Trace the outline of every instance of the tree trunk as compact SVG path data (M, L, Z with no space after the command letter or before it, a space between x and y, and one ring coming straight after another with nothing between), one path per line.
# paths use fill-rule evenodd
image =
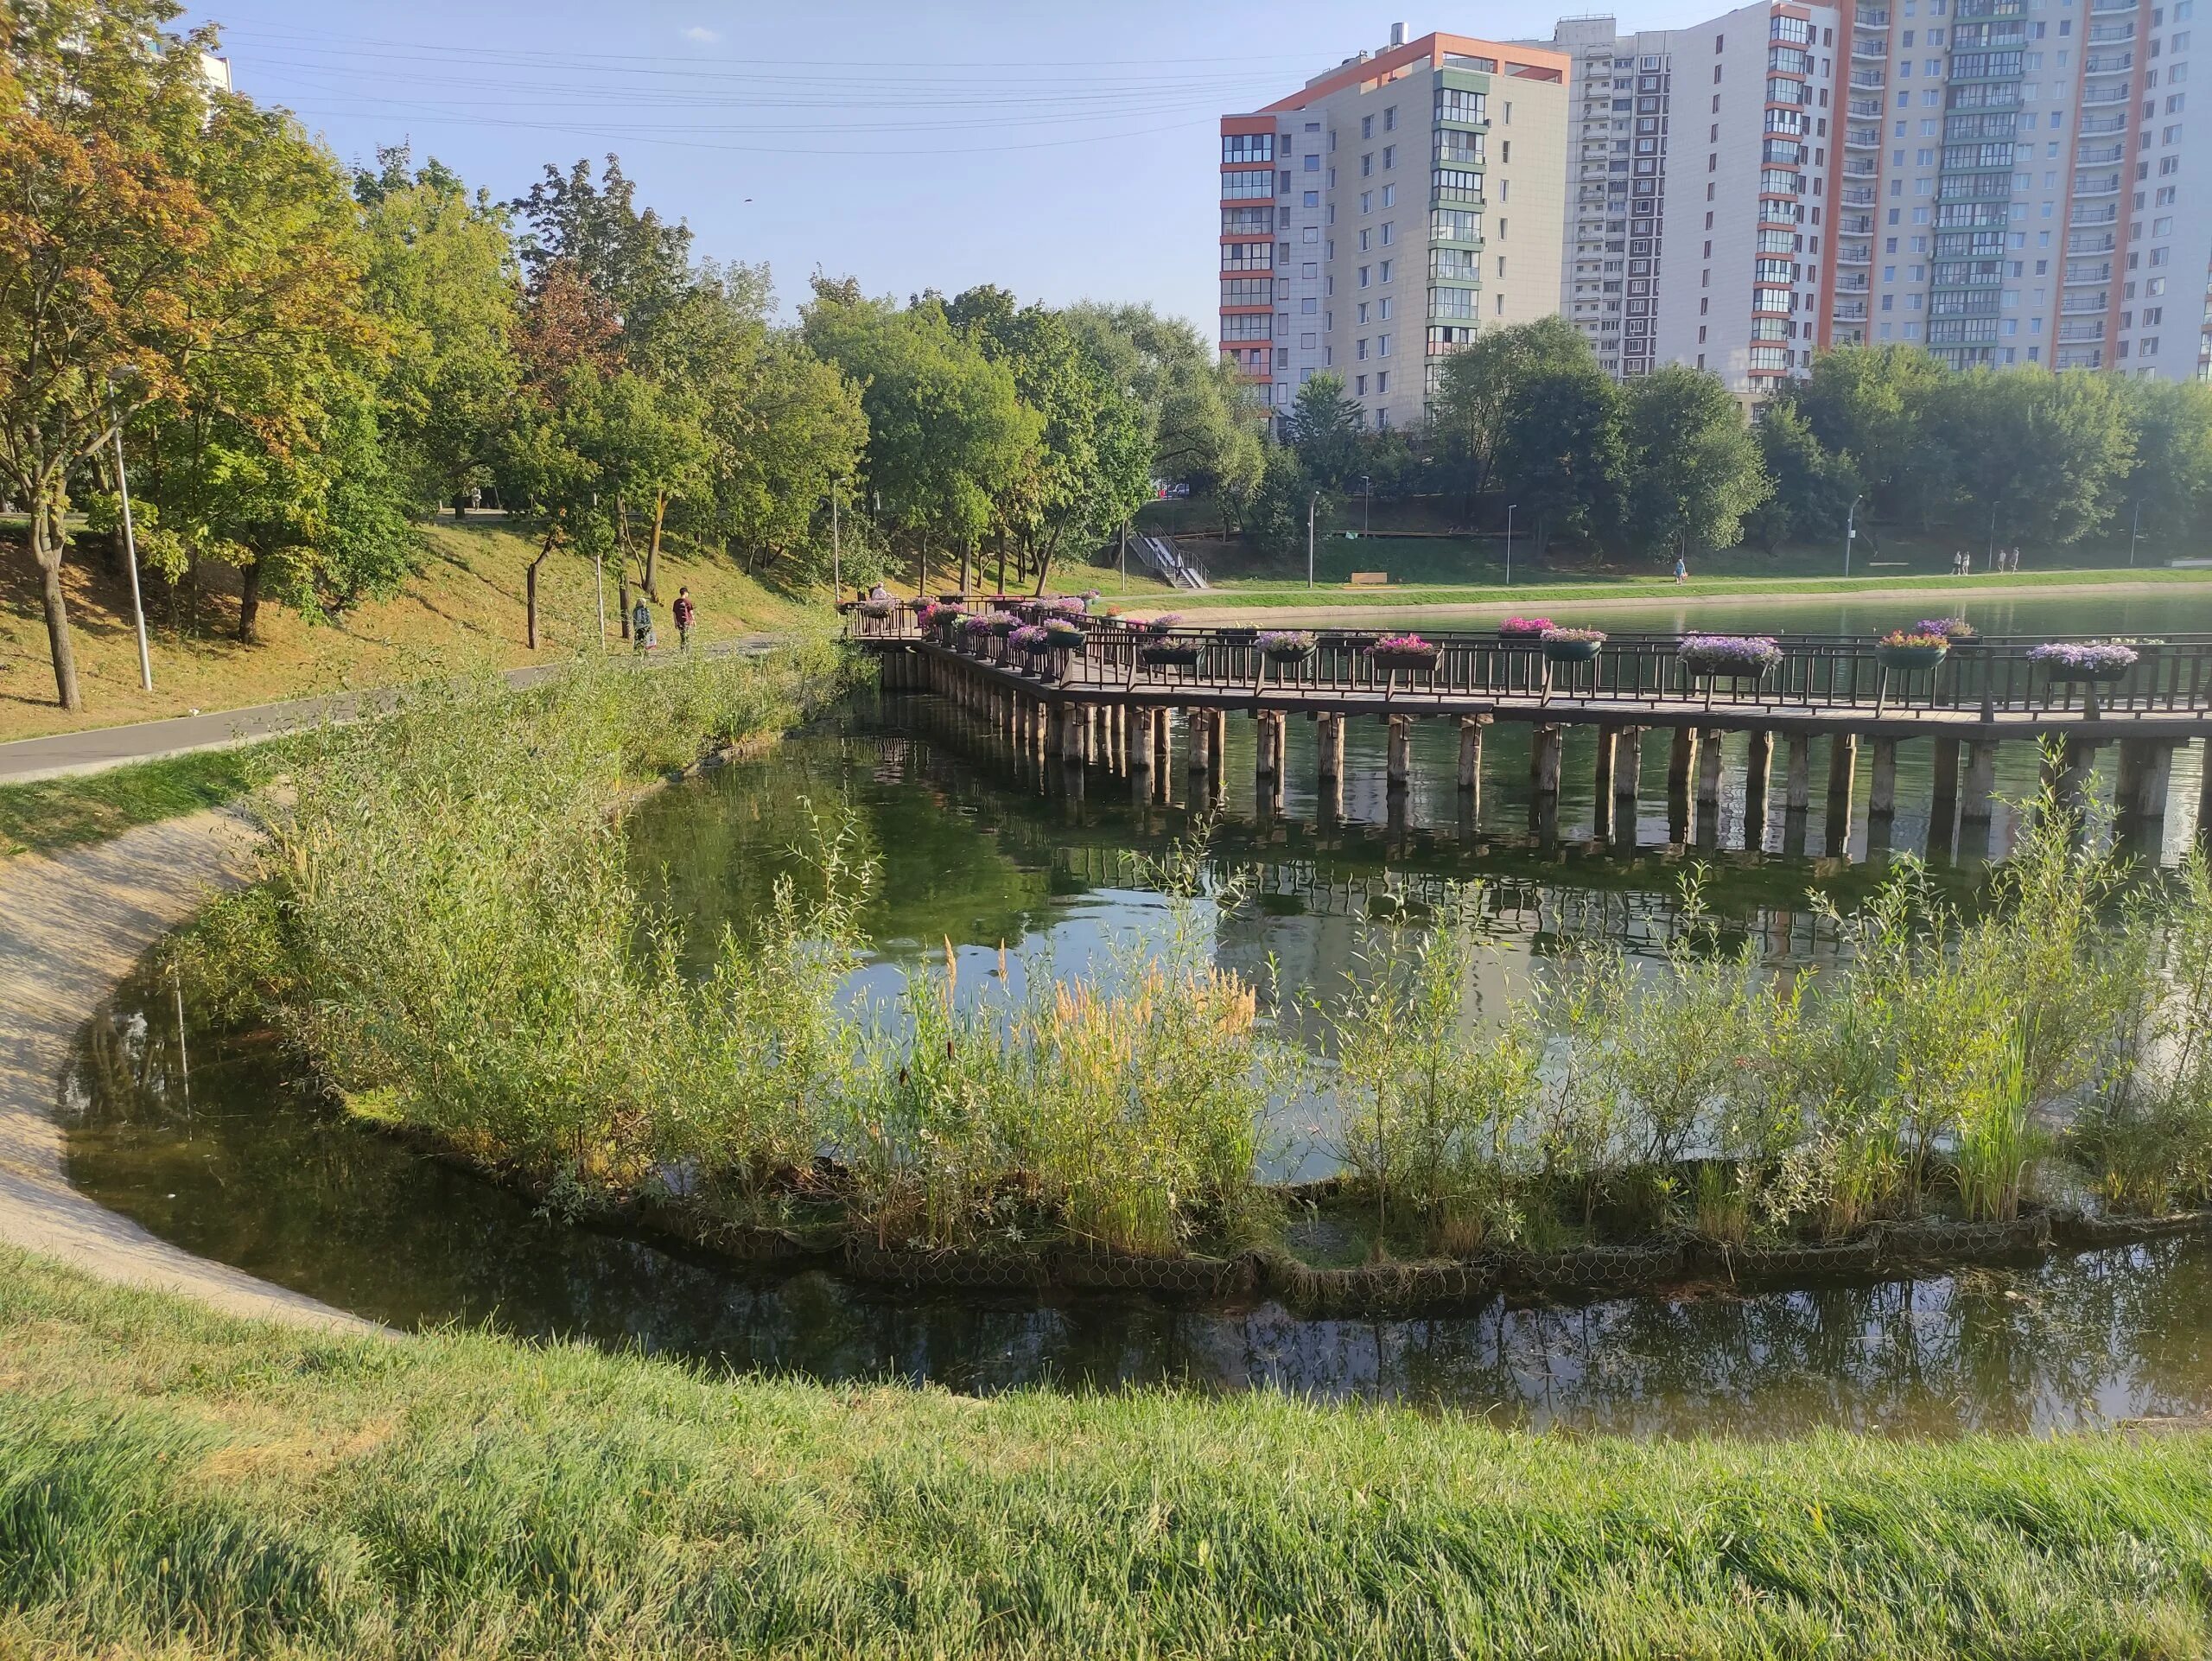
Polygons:
M240 609L236 638L243 644L258 644L257 620L262 576L262 559L257 556L242 567Z
M631 618L631 585L626 555L618 552L618 608L620 615L620 639L627 641L632 638Z
M70 711L80 711L84 707L79 686L60 573L67 546L66 531L50 498L31 502L31 524L34 557L41 572L42 604L60 706Z
M534 653L537 649L537 567L546 563L546 555L553 552L553 540L556 531L546 531L546 541L522 574L522 604L530 624L526 627L526 638Z
M451 505L456 521L465 519L468 512L468 497L467 492L455 493L452 500Z
M971 550L963 544L962 551L959 583L959 590L964 597L969 591Z
M667 496L665 492L657 492L652 531L647 550L645 570L644 588L647 596L658 603L659 597L658 588L658 559L661 546Z

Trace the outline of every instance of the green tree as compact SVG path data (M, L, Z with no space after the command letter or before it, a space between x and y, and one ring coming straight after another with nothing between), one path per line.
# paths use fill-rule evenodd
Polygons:
M491 460L519 378L513 339L522 301L518 271L505 213L481 191L470 199L458 177L434 159L417 170L405 145L378 150L378 168L353 175L366 248L365 294L390 344L381 387L391 468L416 512L449 499L463 512L469 493L492 480Z
M1530 525L1540 557L1554 536L1564 533L1592 539L1611 536L1619 521L1627 471L1621 393L1578 335L1580 352L1539 362L1516 373L1503 427L1497 435L1489 476L1491 493L1518 507L1521 521Z
M1822 448L1831 454L1850 455L1880 509L1887 514L1925 519L1944 502L1951 459L1934 448L1925 425L1931 406L1949 376L1942 365L1918 347L1892 343L1877 346L1847 346L1816 355L1810 376L1793 390L1793 401Z
M1211 488L1225 501L1242 500L1259 484L1267 412L1252 398L1236 370L1222 360L1214 344L1185 320L1161 317L1149 306L1086 303L1070 308L1062 315L1116 384L1132 397L1144 413L1150 445L1150 475L1163 482L1188 481L1196 488Z
M990 525L995 499L1013 482L1042 431L1041 417L1020 403L1011 372L956 332L940 303L927 300L901 310L892 301L865 299L849 279L839 283L817 276L813 299L804 309L805 341L860 385L868 436L861 480L879 525L912 552L918 587L925 582L931 547L971 552Z
M1840 539L1844 534L1853 502L1864 494L1864 486L1849 455L1833 454L1821 446L1793 401L1785 395L1768 404L1755 431L1762 463L1773 490L1745 521L1745 532L1771 554L1784 542Z
M2093 372L2023 368L1974 371L1949 377L1929 400L1923 426L1949 460L1958 524L1966 533L1984 532L2000 544L2028 538L2062 547L2104 529L2111 521L2135 457L2134 430L2120 383Z
M1243 529L1247 543L1268 554L1285 556L1305 551L1313 493L1316 490L1296 451L1287 444L1270 442L1265 446L1262 477L1246 509Z
M950 302L946 314L957 329L1011 372L1019 398L1041 420L1038 442L998 502L1001 535L1012 535L1040 592L1055 559L1070 545L1096 544L1133 515L1149 493L1149 432L1143 409L1060 315L1037 305L1020 309L1007 290L987 286L969 290Z
M1625 531L1634 544L1648 550L1687 556L1700 549L1732 546L1741 538L1744 519L1765 500L1773 487L1761 464L1760 450L1739 406L1716 375L1670 365L1629 384L1625 397L1624 430L1627 470Z
M2120 522L2114 526L2171 544L2196 546L2212 532L2212 386L2200 381L2172 382L2141 379L2120 383L2135 440L2135 456L2129 473L2118 487Z
M542 179L508 206L523 221L519 245L524 266L534 280L556 263L570 264L613 309L628 352L645 353L663 317L683 302L691 285L689 227L664 220L654 209L637 207L634 184L623 172L618 157L610 154L597 181L588 161L578 160L565 175L549 164Z
M1497 487L1497 470L1529 383L1539 376L1565 373L1573 377L1596 364L1587 341L1565 318L1550 316L1531 323L1482 332L1471 343L1444 358L1431 417L1431 430L1445 468L1458 478L1469 503Z
M1347 395L1342 377L1322 372L1300 386L1287 423L1287 440L1297 454L1306 477L1322 490L1340 491L1359 471L1366 427L1363 407Z

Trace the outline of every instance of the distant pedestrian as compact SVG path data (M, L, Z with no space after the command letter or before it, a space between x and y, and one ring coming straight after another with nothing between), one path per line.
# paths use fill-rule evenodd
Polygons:
M2007 568L2012 573L2018 572L2021 552L2020 545L2015 544L2011 552Z
M632 631L634 652L641 653L651 650L654 644L652 618L647 601L641 595L633 608L632 614Z
M678 632L680 651L688 652L690 638L696 614L695 607L688 594L688 587L680 587L678 595L672 606L672 619Z
M1678 585L1687 582L1688 572L1686 558L1678 554L1674 569L1675 580Z

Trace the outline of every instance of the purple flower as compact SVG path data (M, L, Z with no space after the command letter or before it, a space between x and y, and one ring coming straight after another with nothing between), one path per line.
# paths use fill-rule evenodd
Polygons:
M1402 634L1384 636L1379 639L1368 649L1371 655L1406 654L1433 654L1438 648L1414 632Z
M1034 653L1048 649L1050 643L1046 630L1039 626L1030 624L1016 627L1007 637L1009 645L1018 651Z
M1961 616L1920 620L1909 632L1915 634L1941 636L1950 641L1969 640L1978 637L1978 630Z
M1683 637L1678 646L1678 657L1693 673L1748 676L1764 672L1781 662L1782 652L1773 638L1695 634Z
M1301 656L1313 650L1316 643L1314 633L1306 631L1279 630L1262 632L1256 636L1255 645L1262 655L1275 657Z
M1182 622L1181 614L1168 613L1157 615L1142 626L1149 633L1156 635L1166 633Z
M1548 643L1604 643L1609 637L1605 631L1586 627L1548 627L1543 630L1541 639Z
M2117 674L2137 663L2139 654L2130 646L2109 642L2063 642L2042 645L2031 649L2027 655L2030 661L2044 664L2055 669L2075 672Z

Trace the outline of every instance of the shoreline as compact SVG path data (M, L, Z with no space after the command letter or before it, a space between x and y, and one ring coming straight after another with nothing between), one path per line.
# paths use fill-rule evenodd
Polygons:
M0 1241L69 1264L106 1282L180 1294L226 1314L268 1318L316 1328L363 1333L384 1331L376 1324L175 1246L74 1189L67 1177L65 1135L53 1111L80 1030L156 941L187 919L213 894L247 881L253 831L235 811L213 810L134 828L111 840L57 856L29 855L0 865Z
M1472 620L1526 603L1570 610L1663 610L1687 606L1750 606L1835 600L1853 602L1903 601L2070 598L2158 595L2205 579L2144 580L2139 577L2122 582L2049 582L2030 585L1993 584L1986 588L1959 587L1940 578L1919 586L1806 588L1777 584L1772 589L1682 590L1601 595L1562 593L1555 587L1535 587L1518 597L1472 600L1350 599L1343 594L1307 603L1256 599L1249 603L1187 605L1180 614L1191 623L1288 621L1296 619L1328 622L1355 622L1382 612L1418 613L1442 620Z

